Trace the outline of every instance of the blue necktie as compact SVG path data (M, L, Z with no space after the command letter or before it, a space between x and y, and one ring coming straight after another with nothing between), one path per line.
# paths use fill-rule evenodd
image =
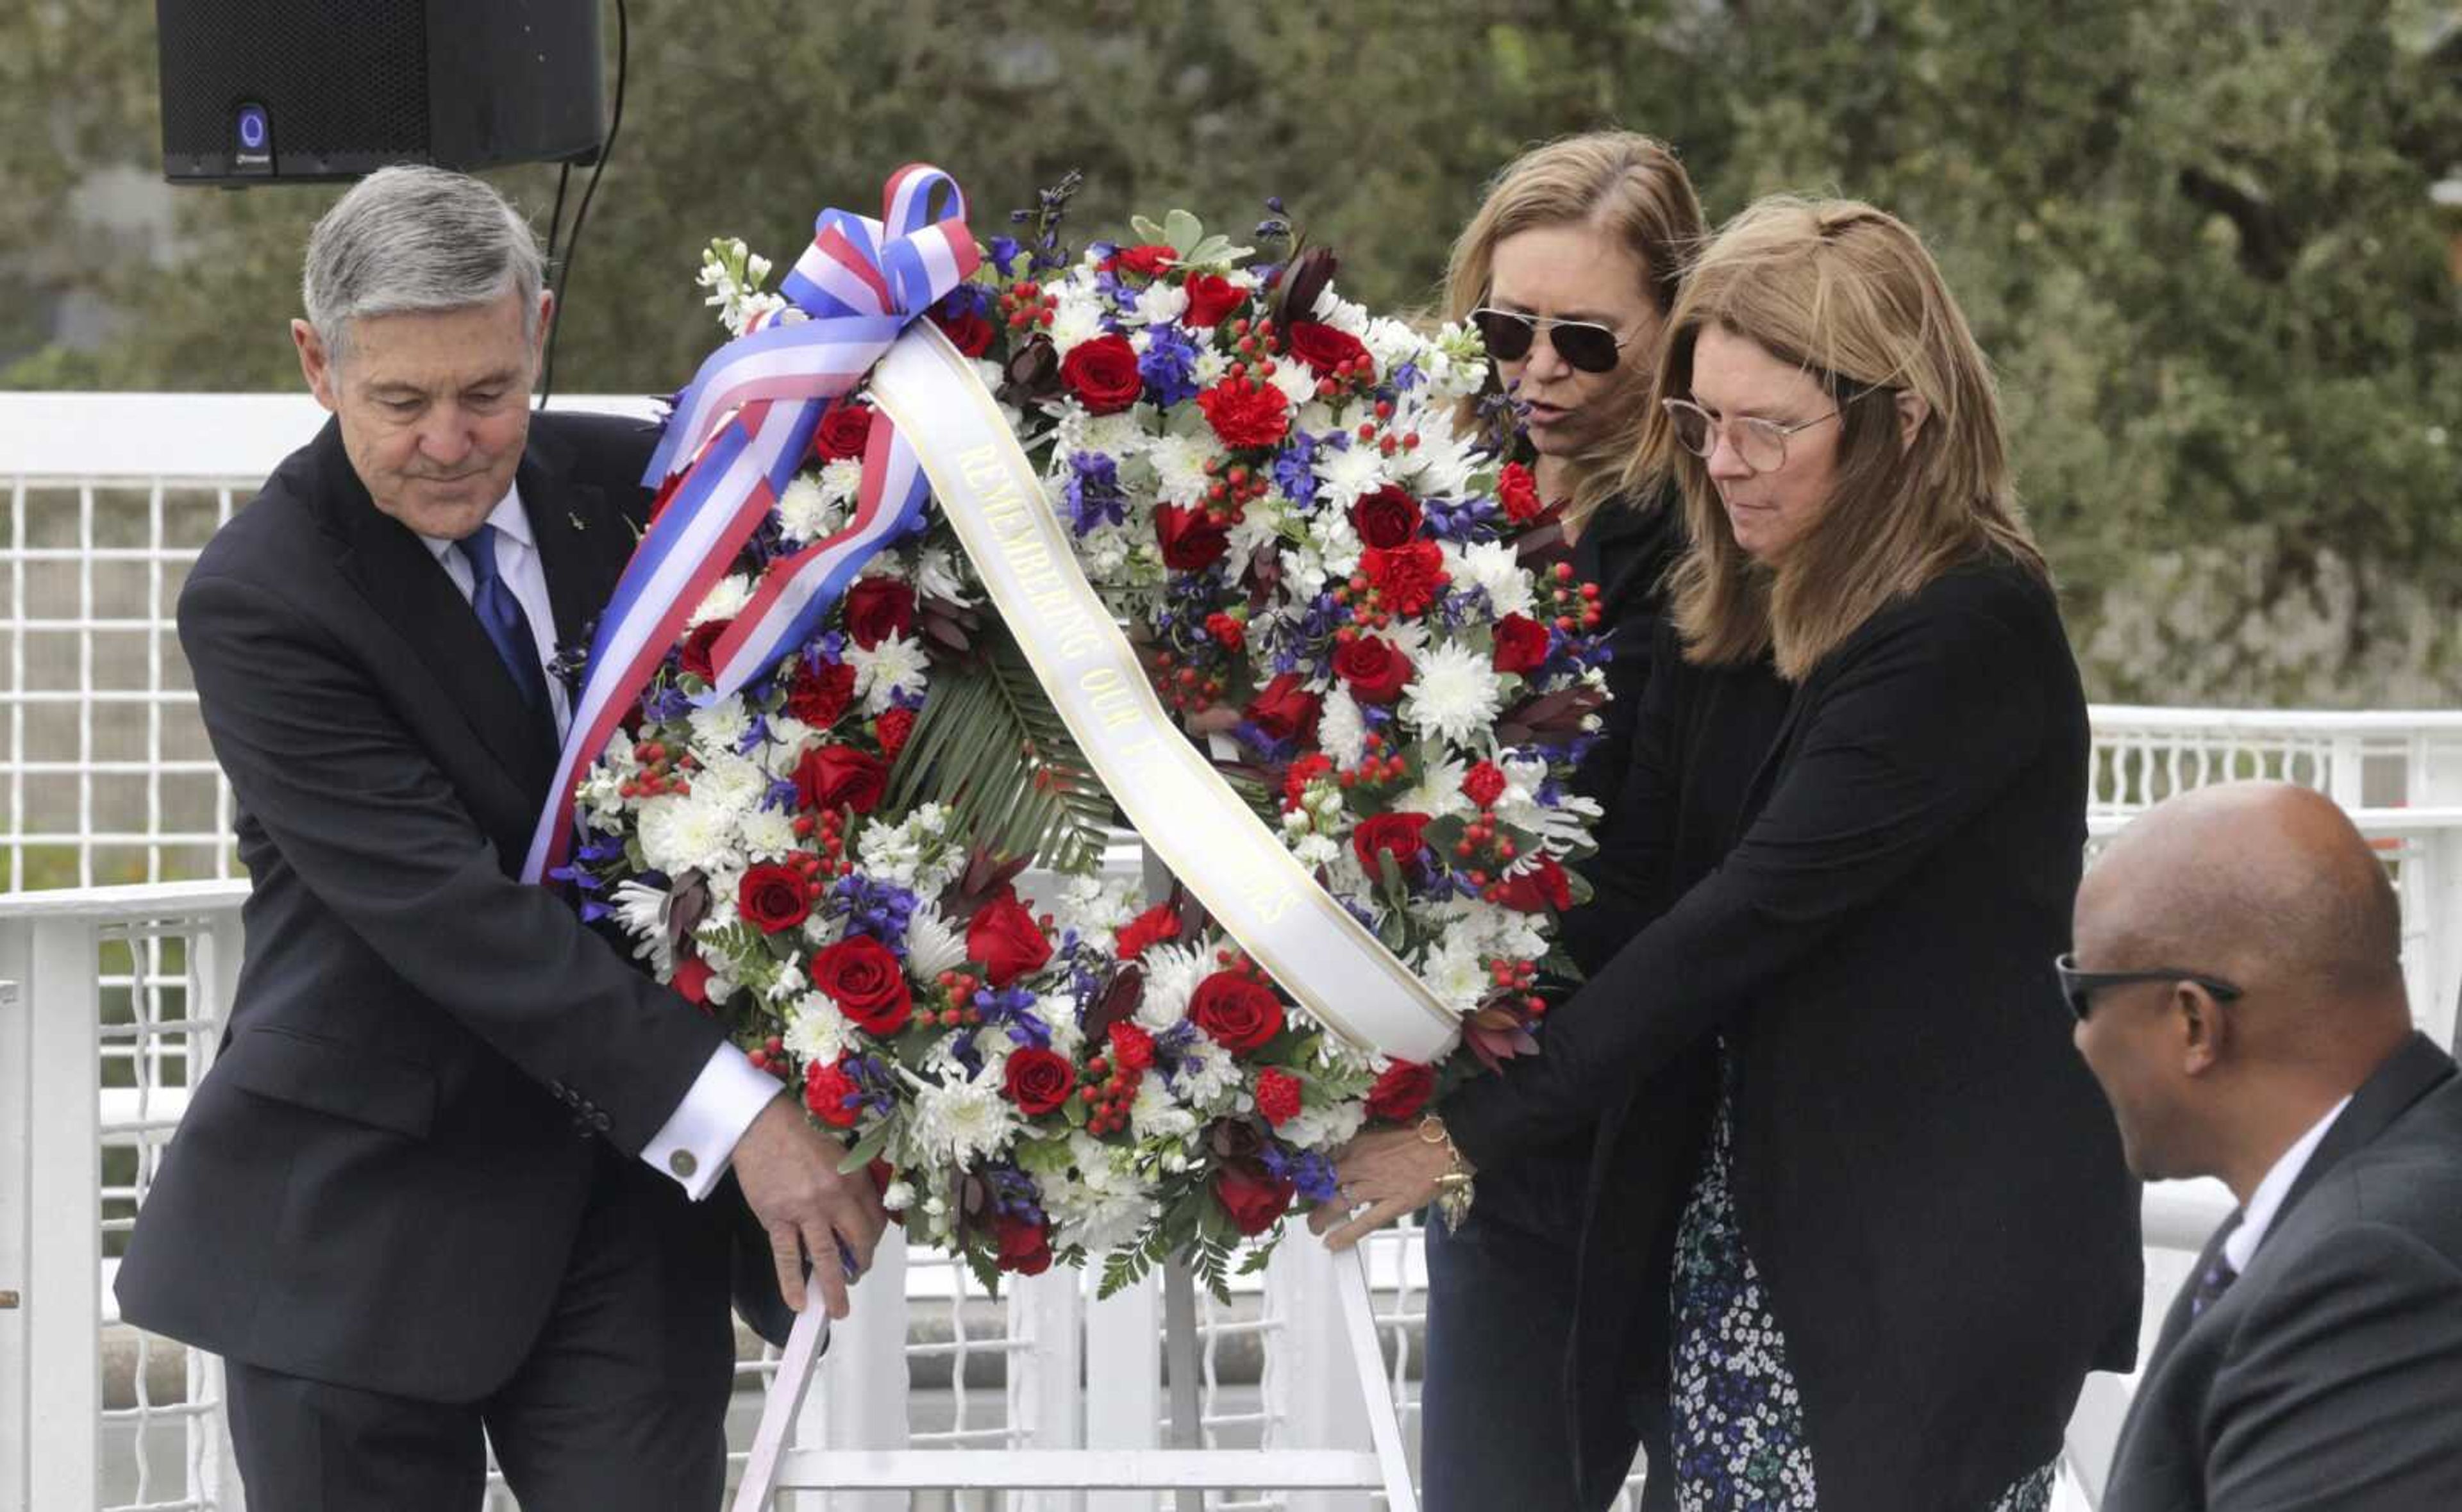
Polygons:
M480 622L527 705L546 722L551 737L553 717L534 636L517 596L499 570L495 547L497 529L484 523L472 534L454 543L473 573L472 606Z

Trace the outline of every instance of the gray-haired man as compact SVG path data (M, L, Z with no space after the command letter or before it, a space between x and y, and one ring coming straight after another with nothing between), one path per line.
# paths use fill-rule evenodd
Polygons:
M207 546L182 595L178 618L210 737L238 801L237 838L251 877L245 962L221 1056L197 1091L139 1220L116 1289L130 1321L227 1357L231 1431L253 1509L470 1508L480 1500L486 1435L528 1510L712 1507L720 1495L733 1339L726 1316L731 1197L704 1201L730 1173L767 1231L781 1290L800 1307L808 1254L833 1315L847 1306L837 1249L867 1262L884 1220L867 1181L837 1174L839 1155L702 1014L636 972L552 893L515 880L571 711L546 663L598 613L628 555L653 430L628 421L529 413L528 400L551 307L531 232L494 189L458 174L400 167L374 174L339 201L312 235L295 342L310 387L334 418Z

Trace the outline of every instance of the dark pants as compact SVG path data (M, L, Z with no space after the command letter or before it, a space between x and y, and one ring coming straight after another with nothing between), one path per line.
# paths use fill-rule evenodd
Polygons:
M250 1512L463 1512L480 1505L487 1442L526 1512L711 1512L722 1498L724 1469L723 1415L732 1385L733 1333L727 1311L725 1230L690 1207L674 1184L607 1147L551 1316L514 1376L478 1402L419 1401L272 1372L234 1361L227 1365L228 1415Z

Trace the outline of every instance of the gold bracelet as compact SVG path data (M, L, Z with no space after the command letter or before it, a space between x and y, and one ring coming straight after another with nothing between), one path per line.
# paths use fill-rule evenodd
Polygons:
M1458 1229L1469 1215L1475 1198L1474 1170L1454 1143L1439 1117L1430 1112L1418 1124L1418 1136L1424 1143L1444 1148L1450 1168L1436 1178L1437 1192L1435 1201L1436 1208L1449 1230Z

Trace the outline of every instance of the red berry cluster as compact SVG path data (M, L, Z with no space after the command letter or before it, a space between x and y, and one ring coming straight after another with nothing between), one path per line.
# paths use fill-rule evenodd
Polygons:
M783 1080L791 1072L791 1062L786 1051L782 1036L771 1035L760 1046L748 1052L747 1059L754 1069L765 1071Z
M1473 885L1480 888L1482 898L1492 902L1498 899L1499 889L1492 878L1490 867L1499 877L1517 854L1517 849L1510 837L1500 834L1494 814L1484 811L1466 826L1462 837L1454 848L1455 859L1462 861L1477 860L1486 864L1466 871L1465 875Z
M1490 963L1491 980L1496 992L1506 994L1518 993L1522 995L1519 1006L1534 1017L1543 1016L1546 1010L1545 1000L1531 990L1538 975L1535 962L1499 959Z
M956 1027L979 1026L983 1022L981 1012L970 1005L975 995L983 985L983 980L970 973L945 969L936 977L936 983L941 990L943 1006L938 1009L926 1007L917 1017L926 1026Z
M1415 450L1421 443L1416 430L1396 433L1390 427L1396 411L1392 400L1379 399L1374 405L1374 421L1362 421L1356 430L1357 441L1374 445L1384 457L1393 457L1398 451ZM1363 365L1372 376L1372 362L1361 356L1343 366Z
M1408 776L1408 762L1398 753L1386 754L1386 741L1380 733L1371 732L1365 737L1363 757L1357 766L1338 770L1336 781L1344 788L1384 786L1402 782Z
M801 853L793 862L814 878L843 875L853 871L853 862L846 854L845 818L838 810L800 812L792 822L794 833L802 840L817 840L820 852Z
M1221 457L1208 456L1202 465L1205 475L1213 479L1203 496L1207 523L1226 529L1244 518L1244 504L1263 498L1270 490L1270 482L1264 472L1239 462L1225 463ZM1234 380L1242 377L1244 370L1238 364L1231 370Z
M1087 1062L1078 1095L1090 1109L1087 1132L1099 1137L1125 1128L1144 1073L1153 1065L1153 1037L1133 1022L1123 1021L1111 1026L1109 1039L1111 1054L1097 1052Z
M688 774L699 768L698 759L688 750L672 749L661 743L654 741L636 746L636 755L643 767L637 776L627 779L619 788L619 794L627 799L665 796L690 796L691 787Z
M1559 561L1552 570L1553 582L1548 588L1548 602L1553 611L1555 628L1566 633L1596 630L1601 623L1602 614L1598 603L1599 586L1587 580L1573 584L1574 570L1569 563Z
M1010 330L1022 332L1033 328L1048 328L1053 322L1058 296L1047 292L1033 280L1022 280L1002 291L998 298L996 313Z
M1196 665L1177 664L1171 649L1161 649L1153 654L1156 693L1177 711L1183 713L1201 713L1211 708L1222 696L1225 684L1219 673Z

